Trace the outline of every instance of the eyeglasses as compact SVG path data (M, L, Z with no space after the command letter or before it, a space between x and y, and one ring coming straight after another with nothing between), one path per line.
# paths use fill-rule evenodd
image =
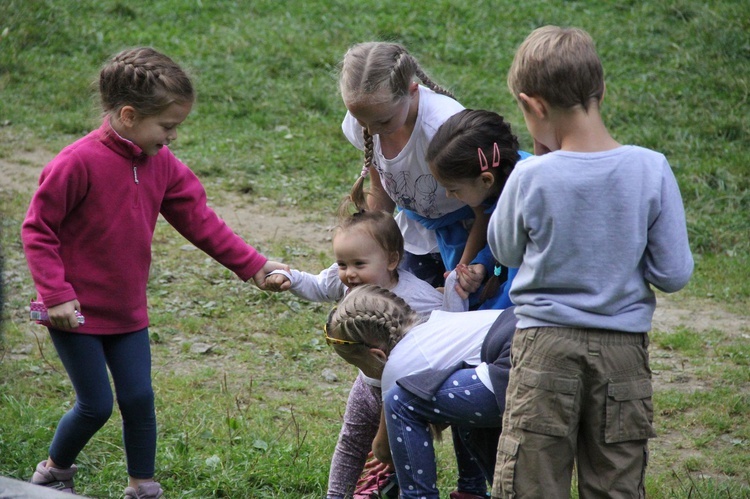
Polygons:
M325 336L325 340L328 345L365 345L365 343L361 341L356 341L334 338L328 335L327 326L329 324L325 323L323 328Z
M365 345L367 344L361 341L356 341L340 339L329 336L327 329L333 315L337 308L337 306L334 306L329 313L327 320L323 327L326 342L329 346L334 345Z

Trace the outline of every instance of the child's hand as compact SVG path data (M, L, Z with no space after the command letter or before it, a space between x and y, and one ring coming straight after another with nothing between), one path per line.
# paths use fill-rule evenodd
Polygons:
M283 270L287 272L290 270L288 265L277 262L271 261L267 261L264 265L253 277L253 279L257 287L264 290L266 289L265 281L269 273L275 270Z
M376 439L373 443L372 450L372 454L374 458L379 464L379 466L389 467L393 468L393 462L389 446L386 445L384 446L378 444Z
M76 315L76 310L80 311L80 304L77 300L73 300L52 307L48 307L49 322L53 327L63 329L74 329L79 327L78 317Z
M374 457L373 453L372 451L368 453L368 461L365 463L364 468L366 470L370 470L369 473L370 475L394 471L393 466L382 462Z
M287 290L291 288L291 281L283 274L277 273L279 274L271 274L266 276L263 289L267 291L276 292L282 292Z
M456 268L457 278L458 276L456 291L462 298L466 299L470 293L477 291L483 282L486 272L484 266L480 264L467 265L463 264L458 264Z

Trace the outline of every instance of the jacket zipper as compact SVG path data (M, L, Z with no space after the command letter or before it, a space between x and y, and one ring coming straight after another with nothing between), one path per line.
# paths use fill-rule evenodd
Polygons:
M134 207L138 207L139 205L139 181L137 171L137 166L133 160L133 167L132 165L134 183L136 186L134 200Z

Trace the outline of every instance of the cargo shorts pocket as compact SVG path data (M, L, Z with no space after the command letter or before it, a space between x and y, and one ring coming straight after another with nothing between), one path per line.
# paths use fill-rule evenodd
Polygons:
M569 434L578 420L576 399L579 389L579 379L575 377L565 376L558 373L537 371L527 368L520 368L516 397L511 409L510 419L515 427L525 430L550 436L562 437Z
M605 443L614 443L652 438L656 436L652 423L653 419L652 385L650 379L643 379L619 382L609 382L607 389L605 435Z
M515 497L514 486L515 471L519 446L519 442L513 437L502 434L498 442L497 461L494 473L492 496L494 498L511 498Z

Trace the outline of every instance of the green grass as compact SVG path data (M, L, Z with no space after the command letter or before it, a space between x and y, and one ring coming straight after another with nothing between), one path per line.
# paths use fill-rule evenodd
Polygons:
M577 25L589 31L595 39L608 77L603 116L616 139L665 152L681 186L696 263L695 276L682 295L698 306L720 306L746 315L750 301L750 175L746 166L750 140L750 6L746 1L700 2L696 0L593 2L555 0L514 2L436 0L429 2L259 0L255 2L158 0L153 2L6 0L0 4L0 159L37 169L34 153L46 150L48 157L98 124L101 116L92 85L104 60L122 48L146 43L168 53L195 78L199 98L173 150L200 175L214 196L231 193L274 210L330 215L360 170L361 158L339 131L345 109L337 92L336 67L348 45L374 39L403 42L435 80L451 89L466 107L494 109L510 119L524 149L532 147L521 116L506 87L505 76L515 48L532 29L543 24ZM157 231L149 292L159 428L158 478L173 497L321 497L325 490L328 465L348 389L355 373L321 344L318 329L327 307L253 289L199 253L180 249L186 243L162 222ZM655 331L654 346L672 356L651 361L677 383L685 375L704 384L705 389L690 394L670 386L655 395L658 432L648 483L649 497L748 497L748 330L700 333L688 325L674 332ZM4 309L0 350L0 474L25 479L44 454L61 413L72 403L70 385L43 330L24 321L23 308L33 292L17 234L30 194L7 188L0 186L0 240L2 244ZM80 492L101 498L122 492L125 471L117 414L81 454ZM328 264L330 256L299 245L292 233L259 250L311 270ZM451 491L453 472L448 444L441 445L441 489ZM319 373L331 368L342 381L328 384ZM199 342L212 346L206 354L190 349Z

